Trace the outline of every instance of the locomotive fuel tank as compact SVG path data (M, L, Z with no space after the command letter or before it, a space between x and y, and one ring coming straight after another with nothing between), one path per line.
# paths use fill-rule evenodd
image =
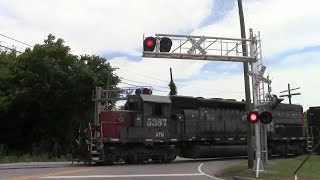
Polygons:
M247 146L245 145L196 145L189 148L183 149L181 153L182 154L181 157L188 158L209 158L224 157L241 156L245 156L247 153Z

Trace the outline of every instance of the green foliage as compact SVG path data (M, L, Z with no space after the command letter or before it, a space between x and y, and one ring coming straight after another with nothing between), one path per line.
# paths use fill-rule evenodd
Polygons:
M64 39L56 39L51 33L43 44L37 44L31 49L27 49L21 54L18 57L15 52L0 52L0 119L1 123L0 136L0 142L6 145L10 149L19 154L40 154L47 153L51 156L57 156L68 153L74 140L79 124L84 124L93 119L94 105L91 99L92 93L96 86L106 88L108 83L114 87L120 82L119 78L113 73L113 69L105 58L94 55L89 55L77 56L70 53L70 48L64 44ZM115 102L110 102L109 106L113 107Z
M43 154L34 156L29 154L25 154L20 156L13 155L0 157L0 164L2 163L6 163L23 162L53 162L72 161L72 158L70 154L64 155L59 158L50 158L48 154Z
M270 161L265 168L267 170L262 173L260 173L259 178L266 179L294 179L293 173L296 170L306 157L306 155L300 156L296 158L288 159L284 159L274 160ZM298 179L315 179L313 180L319 179L320 173L318 169L320 165L320 155L312 155L304 165L298 172ZM255 176L253 171L247 169L247 166L244 162L243 164L231 166L222 171L220 175L221 176L226 179L230 179L234 176L238 176L248 178L254 178Z
M169 85L168 85L170 89L170 91L169 95L177 95L177 88L174 82L172 81L170 81Z

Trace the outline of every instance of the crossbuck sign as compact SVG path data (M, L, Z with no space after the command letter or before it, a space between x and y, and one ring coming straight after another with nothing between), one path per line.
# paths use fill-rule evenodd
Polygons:
M267 84L271 84L272 81L268 79L263 77L263 75L266 69L266 66L262 66L258 73L259 74L253 73L250 71L248 73L249 76L255 77L256 80L253 86L253 88L256 88L259 84L261 81L267 83Z
M187 39L191 42L192 46L188 51L187 53L190 54L194 54L195 50L198 49L202 54L206 54L207 52L200 46L206 39L207 38L203 36L197 41L193 38L190 36L188 36Z

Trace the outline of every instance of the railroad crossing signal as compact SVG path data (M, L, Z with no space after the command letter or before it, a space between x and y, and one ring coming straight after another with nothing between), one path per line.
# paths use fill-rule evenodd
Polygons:
M143 45L144 51L151 51L151 52L155 50L155 48L157 45L157 39L154 37L148 37L144 39ZM160 52L170 52L172 46L172 42L170 38L164 37L162 39L161 37L159 44Z
M267 111L264 111L259 114L259 112L255 110L254 111L250 111L247 116L247 121L250 123L254 124L258 122L260 119L260 122L264 124L268 124L271 123L273 118L271 113Z

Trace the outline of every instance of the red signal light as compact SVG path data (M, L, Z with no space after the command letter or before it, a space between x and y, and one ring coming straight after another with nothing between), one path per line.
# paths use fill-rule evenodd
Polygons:
M146 44L148 45L146 46L150 46L149 47L154 45L154 44L153 40L149 39L148 39Z
M256 121L258 118L256 114L251 114L250 117L251 122L252 121Z
M250 123L255 123L259 121L259 113L255 111L250 111L248 115L247 116L247 121Z
M146 38L145 39L143 44L144 50L145 51L154 51L156 44L156 39L153 37L148 37Z

